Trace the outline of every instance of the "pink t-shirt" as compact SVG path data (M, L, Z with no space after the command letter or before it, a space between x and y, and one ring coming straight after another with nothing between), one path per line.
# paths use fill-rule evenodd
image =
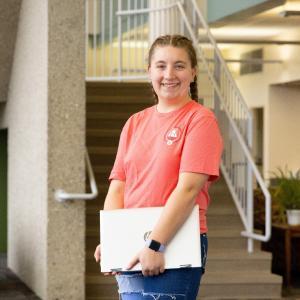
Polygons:
M180 172L188 172L201 173L209 175L209 179L196 198L200 208L200 229L201 233L207 232L206 213L209 203L208 188L211 182L219 177L219 167L222 148L222 141L215 116L210 110L194 101L190 101L179 109L166 113L159 113L155 105L131 116L126 123L121 133L117 156L109 180L116 179L125 181L124 208L159 206L164 206L177 184Z

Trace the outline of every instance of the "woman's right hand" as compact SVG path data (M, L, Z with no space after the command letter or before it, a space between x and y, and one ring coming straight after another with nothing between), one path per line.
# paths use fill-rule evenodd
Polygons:
M96 248L94 253L94 257L97 263L98 262L99 262L101 258L101 254L100 243Z
M94 257L97 263L100 262L101 258L101 245L99 244L96 248L94 253ZM104 273L104 275L115 275L119 273L116 272L108 272Z

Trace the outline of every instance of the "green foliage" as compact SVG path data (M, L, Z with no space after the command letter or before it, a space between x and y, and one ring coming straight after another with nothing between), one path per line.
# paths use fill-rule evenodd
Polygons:
M300 169L294 174L290 171L286 170L284 171L280 168L278 168L277 172L273 173L275 175L276 183L274 196L285 209L300 209Z
M294 174L286 169L284 172L281 168L277 168L277 172L272 173L273 177L274 184L268 188L271 196L272 202L272 224L287 224L286 211L288 209L300 209L300 169ZM265 220L265 199L264 195L259 188L254 191L254 216L256 224L264 224Z
M276 194L276 188L270 186L269 190L271 197L272 201L272 205L271 209L272 213L271 217L272 219L272 224L285 224L287 221L284 207L281 204L276 197L275 192ZM261 190L260 189L256 189L255 191L254 189L254 214L255 222L259 224L264 224L265 222L265 197Z

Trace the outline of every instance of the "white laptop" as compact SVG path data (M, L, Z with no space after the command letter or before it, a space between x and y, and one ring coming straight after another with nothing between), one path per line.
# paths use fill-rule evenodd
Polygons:
M148 208L139 208L108 210L100 210L100 231L101 253L101 272L122 271L127 271L126 267L132 259L144 246L147 235L154 227L164 207L150 207ZM165 269L187 267L201 267L201 254L199 224L199 208L197 204L186 221L167 246L165 252ZM141 270L141 265L137 264L131 271Z

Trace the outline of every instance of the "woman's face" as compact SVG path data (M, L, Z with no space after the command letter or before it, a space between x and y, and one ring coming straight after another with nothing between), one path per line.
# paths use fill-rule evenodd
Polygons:
M195 69L191 67L191 62L185 49L171 46L159 46L155 48L148 71L154 90L158 97L159 101L172 102L172 103L176 102L185 101L189 97L188 93L190 84L194 79L196 73Z

